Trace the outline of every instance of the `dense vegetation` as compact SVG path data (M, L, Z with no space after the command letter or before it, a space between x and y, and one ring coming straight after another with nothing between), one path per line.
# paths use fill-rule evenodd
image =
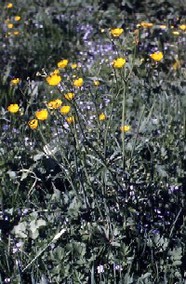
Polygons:
M126 1L84 1L33 1L18 0L13 2L1 1L0 36L1 73L0 78L0 124L1 128L0 159L1 184L0 191L0 283L34 283L128 284L132 283L183 284L186 277L186 246L185 212L186 170L186 75L185 54L186 30L184 1Z

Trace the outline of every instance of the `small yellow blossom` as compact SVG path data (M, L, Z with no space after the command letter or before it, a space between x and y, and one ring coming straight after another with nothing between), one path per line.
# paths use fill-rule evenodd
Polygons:
M181 31L186 31L186 25L182 24L183 25L179 25L179 29L183 30Z
M176 31L172 31L172 34L176 36L180 35L180 32L175 30Z
M121 68L125 65L126 61L125 58L119 58L115 59L112 63L112 64L114 68Z
M71 107L67 105L63 106L60 108L60 113L64 115L68 114L70 111Z
M172 66L172 67L175 71L181 68L181 64L179 60L177 59L176 59Z
M10 30L11 29L15 26L11 23L8 23L7 26Z
M28 126L32 129L36 129L38 126L38 120L37 119L33 119L28 122Z
M50 109L57 109L62 105L62 101L60 99L56 99L56 100L49 101L47 104L47 107Z
M66 118L66 121L70 124L74 123L75 121L75 120L74 116L70 116Z
M13 4L12 3L8 3L6 6L6 8L10 9L13 8Z
M48 76L46 78L47 83L51 86L56 86L60 83L62 79L61 76L56 73L55 72L55 71ZM57 70L56 71L57 73Z
M66 59L64 59L60 61L57 63L58 68L65 68L68 64L68 60Z
M123 132L129 132L131 130L131 126L129 125L124 125L120 127L120 131Z
M100 81L99 80L95 80L93 81L94 85L95 86L99 86L100 85Z
M11 113L17 113L19 110L19 105L17 104L10 104L7 109L9 109L7 110Z
M20 78L15 78L10 81L11 85L18 85L20 81Z
M21 33L18 31L14 31L13 34L17 36L18 35Z
M41 121L47 120L48 116L48 110L46 109L42 109L37 111L36 110L35 115L38 120L43 120Z
M137 25L137 27L150 28L153 26L153 23L142 21L141 23Z
M14 17L15 22L16 21L20 21L21 19L21 17L17 15L17 16Z
M72 100L75 96L75 94L71 92L67 93L63 96L68 100Z
M106 115L103 113L101 113L98 118L99 118L100 121L104 121L106 119Z
M163 58L163 53L161 51L157 51L157 52L150 54L150 58L151 58L155 61L161 61Z
M165 25L160 25L159 28L163 30L168 28L167 27L166 25Z
M113 37L118 37L124 32L123 28L113 28L113 30L112 28L110 32Z
M73 81L73 85L76 87L81 87L82 86L84 81L83 82L83 78L79 78Z
M72 69L75 69L79 66L75 63L72 63L71 66Z

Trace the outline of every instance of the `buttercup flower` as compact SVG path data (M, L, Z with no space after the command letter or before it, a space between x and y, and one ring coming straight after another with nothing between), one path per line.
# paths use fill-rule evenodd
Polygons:
M131 126L129 125L124 125L120 127L121 132L129 132L131 130Z
M17 113L19 110L19 105L17 104L10 104L7 109L9 109L7 110L11 113Z
M68 61L69 60L65 59L60 61L57 63L58 68L64 68L68 65Z
M47 104L48 108L51 109L57 109L62 105L62 101L60 99L56 99L56 100L49 101Z
M175 30L176 31L172 31L172 34L177 36L178 34L179 36L180 32Z
M167 27L166 25L160 25L159 28L164 30L168 28Z
M15 85L19 84L20 80L19 78L15 78L10 81L11 85Z
M47 120L48 116L48 110L46 109L42 109L37 111L36 110L35 115L37 119L42 121Z
M47 83L51 86L56 86L60 83L62 79L60 75L56 74L55 71L48 76L46 78Z
M70 124L74 123L75 121L75 120L74 116L70 116L66 118L66 121Z
M14 17L15 22L16 21L20 21L21 17L17 15L17 16Z
M28 122L28 126L32 129L36 129L38 126L38 120L37 119L33 119Z
M142 23L141 21L141 23L137 25L137 27L150 28L153 26L153 23L143 21Z
M10 30L11 29L15 26L11 23L8 23L7 26Z
M176 59L172 66L172 67L175 71L179 69L181 66L181 64L179 60L177 59Z
M67 93L63 96L68 100L72 100L75 96L75 94L71 92Z
M70 111L71 107L66 105L67 106L62 106L60 110L60 113L64 115L68 114Z
M186 31L186 25L182 24L183 25L179 25L179 29L183 30L181 31Z
M114 68L121 68L125 65L126 61L125 58L119 58L115 59L112 63L112 64Z
M99 80L95 80L93 81L94 85L95 86L99 86L100 85L100 81Z
M123 32L124 31L123 28L113 28L113 30L112 28L110 32L113 37L119 37Z
M21 33L18 31L14 31L13 34L17 36L18 35Z
M72 69L75 69L79 66L75 63L72 63L71 66Z
M159 51L156 52L151 54L150 53L150 57L155 61L161 61L163 58L163 53Z
M13 8L13 4L12 3L8 3L6 6L8 9Z
M83 78L79 78L73 81L73 85L76 87L81 87L82 86L84 81L83 82Z
M100 121L104 121L106 119L106 115L103 113L101 113L98 118L99 118Z

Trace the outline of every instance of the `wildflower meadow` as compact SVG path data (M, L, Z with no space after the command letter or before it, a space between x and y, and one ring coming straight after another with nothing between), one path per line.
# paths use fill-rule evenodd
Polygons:
M1 133L0 150L0 284L8 283L17 284L186 284L186 98L186 63L185 58L186 36L185 1L160 0L102 1L57 0L53 1L17 0L12 2L0 1L0 30L0 129Z

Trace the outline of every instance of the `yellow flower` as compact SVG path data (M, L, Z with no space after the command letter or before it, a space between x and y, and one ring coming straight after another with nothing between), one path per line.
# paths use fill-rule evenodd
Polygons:
M131 126L129 125L124 125L120 127L121 132L129 132L131 130Z
M16 21L20 21L21 19L21 17L17 15L17 16L14 17L15 22Z
M63 106L62 106L60 110L60 113L64 115L68 114L70 111L71 107L67 105Z
M137 27L150 28L153 26L153 23L142 21L141 23L137 25Z
M151 54L150 53L150 57L155 61L161 61L163 58L163 53L159 51L156 52Z
M177 59L176 59L172 66L172 67L175 71L179 69L181 66L181 64L179 60Z
M58 68L65 68L67 66L68 62L68 60L66 59L64 59L60 61L57 63Z
M10 30L11 29L15 26L11 23L8 23L7 26Z
M11 85L15 85L19 84L20 80L20 78L15 78L10 81Z
M8 3L6 6L6 8L10 9L11 7L12 9L13 5L12 3Z
M172 31L172 34L177 36L178 34L179 36L180 32L175 30L176 31Z
M11 113L17 113L19 110L19 105L17 104L10 104L7 109L9 109L7 110Z
M99 86L100 85L100 81L99 80L95 80L93 81L94 85L95 86Z
M124 32L123 28L113 28L113 30L112 28L110 32L113 37L118 37Z
M83 82L83 78L79 78L73 81L73 85L76 87L81 87L82 86L84 81Z
M74 123L75 121L75 120L74 116L70 116L66 118L66 121L70 124Z
M125 65L126 61L124 58L119 58L115 59L112 63L113 67L116 68L121 68Z
M13 34L17 36L18 35L21 33L18 31L14 31Z
M56 100L49 101L47 104L48 108L51 109L57 109L62 105L62 101L60 99L56 99Z
M75 69L79 66L75 63L72 63L71 66L72 69Z
M42 109L37 111L36 110L35 115L38 120L43 120L41 121L47 120L48 116L48 110L46 109Z
M36 129L38 126L38 120L37 119L33 119L29 121L28 124L31 129Z
M186 25L182 24L183 25L179 25L179 29L183 30L181 31L186 31Z
M62 79L60 75L56 74L55 71L48 76L46 78L47 83L51 86L56 86L60 83Z
M68 100L72 100L75 96L75 94L71 92L67 93L63 96Z
M167 29L167 26L165 25L160 25L159 28L165 30L163 29Z
M100 121L104 121L106 119L106 115L103 113L101 113L98 118L99 118Z

